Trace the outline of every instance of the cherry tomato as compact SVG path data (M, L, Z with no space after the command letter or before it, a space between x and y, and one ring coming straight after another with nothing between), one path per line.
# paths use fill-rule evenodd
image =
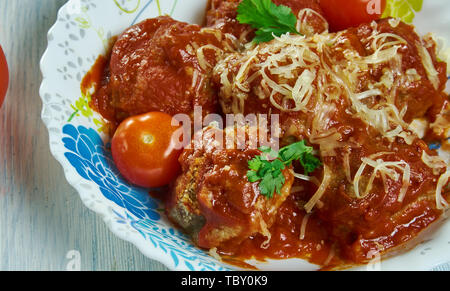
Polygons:
M123 176L132 183L141 187L152 188L161 187L169 184L177 176L180 171L180 166L178 159L181 153L182 149L177 149L178 141L175 134L179 128L171 125L172 121L172 117L164 113L157 112L153 112L129 118L120 124L112 139L112 153L115 164Z
M1 47L0 45L0 107L1 107L7 90L9 81L9 77L8 68L5 56Z
M329 22L331 31L340 31L352 27L356 27L364 23L369 23L380 18L386 6L386 0L319 0L321 7L325 14L326 18Z

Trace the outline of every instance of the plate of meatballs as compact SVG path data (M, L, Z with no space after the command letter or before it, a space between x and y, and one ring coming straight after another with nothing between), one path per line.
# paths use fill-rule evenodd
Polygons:
M43 79L40 92L43 103L42 118L49 131L51 152L63 167L68 181L77 191L86 206L101 215L113 233L137 246L143 254L164 264L172 270L340 270L344 269L427 270L449 261L450 225L446 219L450 201L449 172L450 109L448 91L450 50L447 46L450 5L446 1L360 0L343 5L331 0L221 0L119 1L70 1L60 10L56 24L49 31L48 48L41 60Z

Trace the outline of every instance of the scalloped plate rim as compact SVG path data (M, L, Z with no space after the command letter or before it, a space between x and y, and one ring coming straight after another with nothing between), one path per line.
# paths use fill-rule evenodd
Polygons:
M157 248L150 244L142 237L138 235L131 236L127 236L122 232L118 230L114 227L114 222L108 220L108 214L101 211L97 208L91 206L84 200L80 194L84 190L82 190L79 182L73 182L70 176L74 176L76 171L70 167L68 170L64 165L68 163L60 158L62 157L58 155L56 151L56 146L51 143L51 137L49 132L49 141L50 151L53 157L57 160L64 172L65 177L67 181L77 192L84 206L101 217L103 221L114 235L123 240L129 242L139 249L139 251L147 257L151 259L159 262L169 269L175 271L181 270L182 271L187 270L180 265L176 267L167 255ZM47 47L42 56L40 62L40 69L42 76L42 80L39 92L43 105L42 106L41 117L48 131L50 127L50 123L47 123L43 117L46 102L43 96L43 92L47 85L48 79L45 68L45 63L49 55L50 49L49 42L50 44L49 36L56 28L58 25L58 19L49 30L47 34ZM59 9L57 14L58 16L62 15L62 12L70 2L69 0Z

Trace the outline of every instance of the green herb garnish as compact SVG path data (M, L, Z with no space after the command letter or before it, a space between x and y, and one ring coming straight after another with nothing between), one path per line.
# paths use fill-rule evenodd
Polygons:
M421 11L423 6L423 0L386 0L386 7L383 14L382 13L382 18L392 17L399 18L403 21L407 23L412 23L415 17L416 13Z
M249 171L247 173L248 181L252 183L260 181L259 186L261 194L268 198L272 198L275 192L281 195L281 189L285 183L285 178L282 172L286 167L290 167L294 161L299 161L303 168L306 176L322 165L319 159L313 155L313 148L306 145L305 141L301 141L282 148L279 153L268 147L261 147L259 149L263 154L254 158L248 162Z
M267 42L274 39L274 35L278 37L284 34L288 33L301 34L296 30L297 18L289 7L282 5L277 6L270 0L243 0L239 5L237 19L241 24L249 24L252 28L256 29L256 36L254 40L256 43Z

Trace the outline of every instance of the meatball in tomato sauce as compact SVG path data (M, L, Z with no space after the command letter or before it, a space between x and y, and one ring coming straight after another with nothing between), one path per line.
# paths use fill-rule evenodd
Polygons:
M167 16L146 20L126 30L123 34L119 36L112 49L109 63L105 67L102 83L92 98L92 106L108 120L116 125L128 117L155 111L164 112L171 115L182 113L192 115L195 106L201 106L204 114L212 113L217 111L217 102L216 93L210 86L209 80L211 71L220 57L225 52L234 50L234 44L232 39L228 38L220 31L189 24L177 21Z
M232 34L242 42L250 42L254 37L254 30L248 24L242 24L237 20L238 10L241 0L210 0L209 3L206 14L206 26L217 28L223 32ZM323 11L319 4L318 0L272 0L277 5L283 5L289 7L298 19L298 31L307 36L317 33L322 33L328 29L328 23L324 17Z
M206 249L217 248L220 253L226 253L230 254L230 250L239 248L240 243L253 235L259 234L265 237L265 242L270 241L269 227L273 224L278 209L289 195L294 178L290 167L282 171L285 181L280 193L269 199L261 194L257 183L252 183L247 180L248 162L256 156L263 154L251 142L251 136L256 136L257 128L253 127L230 127L223 130L210 126L196 133L191 145L185 149L179 160L182 167L182 173L172 186L170 198L166 206L168 217L190 235L194 242L199 246ZM237 137L245 132L245 146L237 146L243 141Z

